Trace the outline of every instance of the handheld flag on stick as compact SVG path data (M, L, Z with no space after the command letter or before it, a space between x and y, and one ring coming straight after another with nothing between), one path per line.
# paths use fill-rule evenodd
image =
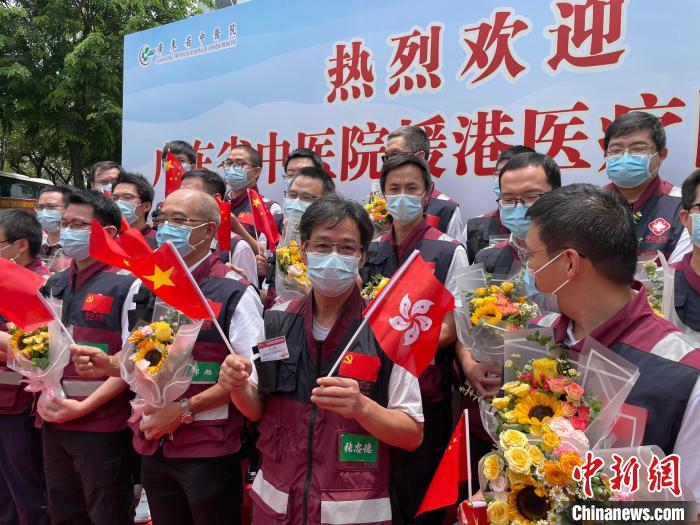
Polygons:
M270 211L263 202L263 198L253 189L248 189L248 194L251 205L255 231L265 235L270 249L274 249L280 238L276 223Z
M40 275L6 259L0 258L0 301L0 314L27 332L32 331L54 320L54 315L38 291L45 281Z
M166 197L174 191L180 188L182 177L185 171L181 164L173 154L168 151L166 154L166 164L165 166L166 170L165 193Z
M225 252L231 251L231 207L229 202L222 201L222 200L217 194L216 200L220 210L220 223L217 234L218 249Z

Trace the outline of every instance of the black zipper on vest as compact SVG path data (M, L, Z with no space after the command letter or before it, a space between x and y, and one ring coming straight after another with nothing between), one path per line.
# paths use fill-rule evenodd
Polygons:
M307 464L306 477L303 489L302 510L303 511L302 524L306 525L308 518L308 495L310 487L312 475L313 449L313 441L315 421L318 408L314 403L311 410L310 420L307 438ZM316 385L315 380L319 378L322 361L322 343L317 343L317 355L313 387Z

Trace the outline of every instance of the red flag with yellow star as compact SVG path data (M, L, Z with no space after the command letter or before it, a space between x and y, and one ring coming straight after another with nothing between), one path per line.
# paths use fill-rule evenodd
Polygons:
M165 196L167 197L171 193L179 188L181 184L182 176L185 172L183 167L174 155L168 151L166 154L166 162L165 169L166 173L165 190Z
M220 251L227 252L231 250L231 206L229 202L225 202L216 194L216 200L220 210L220 223L217 235L218 248Z
M254 226L259 233L265 234L269 248L273 250L280 238L276 223L270 211L263 202L263 198L253 189L248 189L248 193L254 222Z
M118 239L111 237L97 220L93 219L92 224L89 246L89 255L93 258L108 265L131 271L131 257L124 249Z

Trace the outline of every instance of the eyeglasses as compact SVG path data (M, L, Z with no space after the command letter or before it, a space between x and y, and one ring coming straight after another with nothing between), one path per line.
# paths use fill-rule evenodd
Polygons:
M128 194L114 194L113 192L112 196L112 200L116 202L120 201L121 200L127 202L135 202L141 199L139 197L138 195Z
M64 211L65 207L65 206L61 205L47 204L43 205L37 204L33 207L35 211L49 210L56 211Z
M692 214L693 213L693 209L697 209L698 210L696 211L700 213L700 202L692 204L687 211Z
M525 264L531 260L534 254L540 253L549 249L545 248L544 249L532 251L533 252L523 252L525 251L519 253L519 257L522 263ZM572 249L576 251L581 258L586 258L585 255L574 248L570 247L564 247L566 246L557 248L563 251L563 250Z
M291 190L284 193L285 197L289 199L295 199L299 198L304 202L313 202L319 198L316 196L307 192L301 192L301 193Z
M389 154L385 154L381 156L381 159L383 163L385 162L394 156L403 154L404 155L415 155L419 152L413 152L397 151L397 152Z
M496 199L498 206L502 209L512 209L516 207L518 203L524 206L529 206L535 203L544 193L539 193L535 194L530 194L519 198L501 197Z
M1 244L7 243L10 244L14 243L14 242L19 239L8 239L0 241L0 245Z
M224 168L228 168L233 167L237 169L242 169L246 167L247 166L249 166L253 168L256 166L253 166L253 165L240 160L233 161L229 160L226 160L221 163Z
M158 228L167 223L176 226L186 226L191 223L201 223L199 224L210 222L205 220L176 217L170 218L161 216L154 220L154 222Z
M59 229L85 230L91 229L91 223L79 222L73 222L59 221Z
M306 246L308 247L308 251L324 255L332 253L335 247L338 255L349 256L358 256L361 252L361 246L353 243L335 243L324 241L310 241L312 240L306 242Z
M645 144L637 144L627 148L615 146L608 148L605 153L607 157L617 157L622 156L626 153L633 155L645 155L655 153L655 147Z

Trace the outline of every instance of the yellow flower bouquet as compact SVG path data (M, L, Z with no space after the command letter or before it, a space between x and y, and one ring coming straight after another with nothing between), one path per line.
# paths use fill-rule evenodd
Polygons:
M375 274L377 275L371 276L369 280L362 290L361 295L364 299L368 301L372 301L383 289L389 281L389 278L385 277L380 274Z
M300 296L308 294L311 288L311 284L307 274L307 268L302 258L301 248L297 240L291 238L286 246L279 247L276 251L276 276L275 280L276 288L276 292L281 301L287 301Z
M374 225L375 235L377 235L389 229L391 225L391 220L386 207L386 200L383 195L378 181L374 181L372 184L372 188L364 207L373 225Z
M41 327L29 332L25 332L18 326L13 323L8 323L8 331L10 335L10 349L16 357L21 356L28 360L34 367L44 370L49 364L49 343L48 326Z

